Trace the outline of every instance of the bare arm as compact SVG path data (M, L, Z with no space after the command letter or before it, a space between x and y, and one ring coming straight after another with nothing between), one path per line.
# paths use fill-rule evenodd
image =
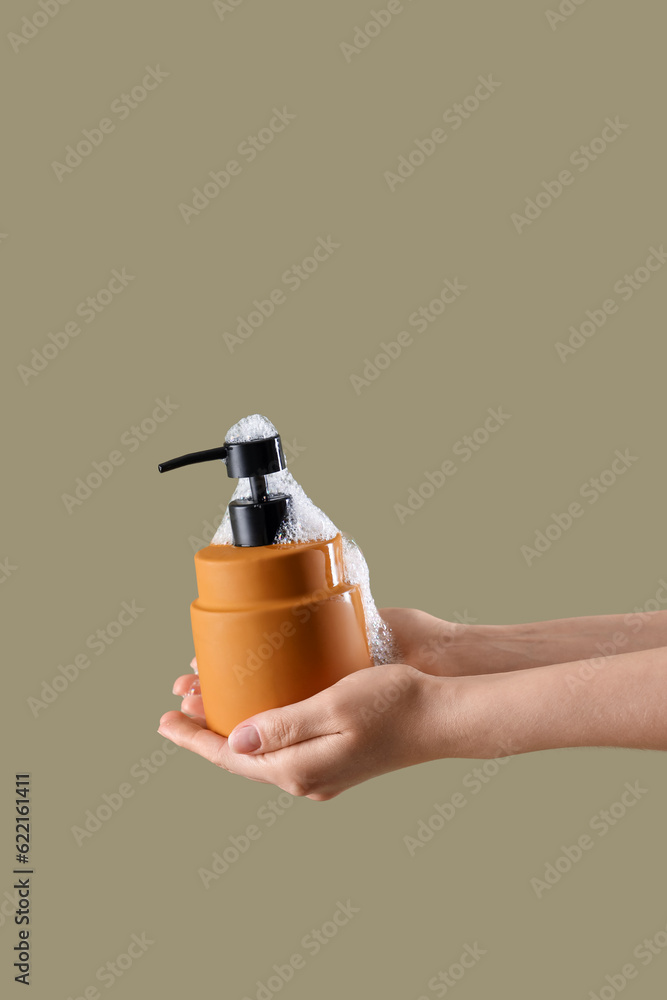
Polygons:
M620 747L667 751L667 646L656 648L546 666L539 670L521 670L453 679L460 688L452 703L450 696L440 698L438 756L500 757L511 754L566 747ZM456 720L454 746L448 745L452 724L452 706Z
M452 676L502 672L601 657L667 646L667 611L641 612L613 615L587 616L513 625L495 625L461 624L444 621L420 611L390 608L382 610L382 614L395 631L408 662L429 673Z

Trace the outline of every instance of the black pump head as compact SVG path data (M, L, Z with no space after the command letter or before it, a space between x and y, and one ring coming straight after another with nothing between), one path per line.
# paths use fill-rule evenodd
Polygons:
M229 507L231 525L234 544L240 546L260 546L274 543L276 535L287 512L290 498L285 494L267 495L266 476L287 468L279 434L264 438L239 442L227 442L221 447L188 454L159 464L158 469L161 473L184 466L217 459L221 459L226 465L229 478L249 478L251 498L231 501Z

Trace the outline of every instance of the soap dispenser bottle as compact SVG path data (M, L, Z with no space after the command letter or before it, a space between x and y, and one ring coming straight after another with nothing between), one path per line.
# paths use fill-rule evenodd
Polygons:
M227 442L221 447L185 455L159 465L160 472L219 458L225 463L228 477L249 479L250 498L232 500L228 506L233 544L211 544L197 551L194 558L199 597L191 603L191 622L207 728L227 737L236 725L256 713L300 701L333 684L347 674L371 665L361 588L345 580L342 534L326 540L281 543L274 541L293 501L288 494L268 492L266 476L287 468L279 434L255 440Z

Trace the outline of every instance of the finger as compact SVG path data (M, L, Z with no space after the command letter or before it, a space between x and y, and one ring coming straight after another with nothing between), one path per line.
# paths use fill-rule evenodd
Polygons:
M190 665L195 673L198 673L197 659L195 655L191 661Z
M315 738L339 731L335 718L334 707L334 697L330 688L303 701L255 715L236 726L229 737L229 749L236 754L264 754Z
M193 715L200 719L206 719L206 714L204 711L204 703L198 695L186 695L186 696L181 703L181 711L186 715Z
M177 723L184 717L195 723L201 728L206 728L206 721L204 715L184 716L184 713L172 709L171 711L164 713L160 720L159 729L163 728L163 723L165 722L170 726L174 721Z
M274 783L270 777L265 773L266 769L262 765L264 758L252 759L237 756L229 750L227 739L207 729L204 718L191 718L178 711L169 711L161 717L158 732L178 746L196 753L225 770L256 780Z
M172 693L183 697L189 693L200 693L198 674L186 674L178 677L173 686Z
M183 713L175 711L170 711L161 716L158 732L179 746L197 753L214 763L219 764L221 756L226 747L227 739L207 729L204 718L191 718Z
M204 718L205 716L203 701L200 695L185 695L182 700L180 710L187 715Z

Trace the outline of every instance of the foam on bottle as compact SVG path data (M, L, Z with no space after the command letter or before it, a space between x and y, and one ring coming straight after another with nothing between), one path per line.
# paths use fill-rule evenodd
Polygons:
M289 471L286 469L266 476L268 494L283 493L290 497L288 513L281 526L275 540L278 545L330 539L341 533L343 541L343 572L345 581L359 586L362 597L368 642L372 661L376 665L397 661L398 655L393 634L378 612L371 592L369 570L362 552L354 540L341 532L322 510L313 503ZM230 428L225 437L228 443L246 442L276 435L278 431L267 418L258 413L244 418ZM234 544L228 508L210 544ZM231 499L247 499L251 496L248 478L240 479Z

